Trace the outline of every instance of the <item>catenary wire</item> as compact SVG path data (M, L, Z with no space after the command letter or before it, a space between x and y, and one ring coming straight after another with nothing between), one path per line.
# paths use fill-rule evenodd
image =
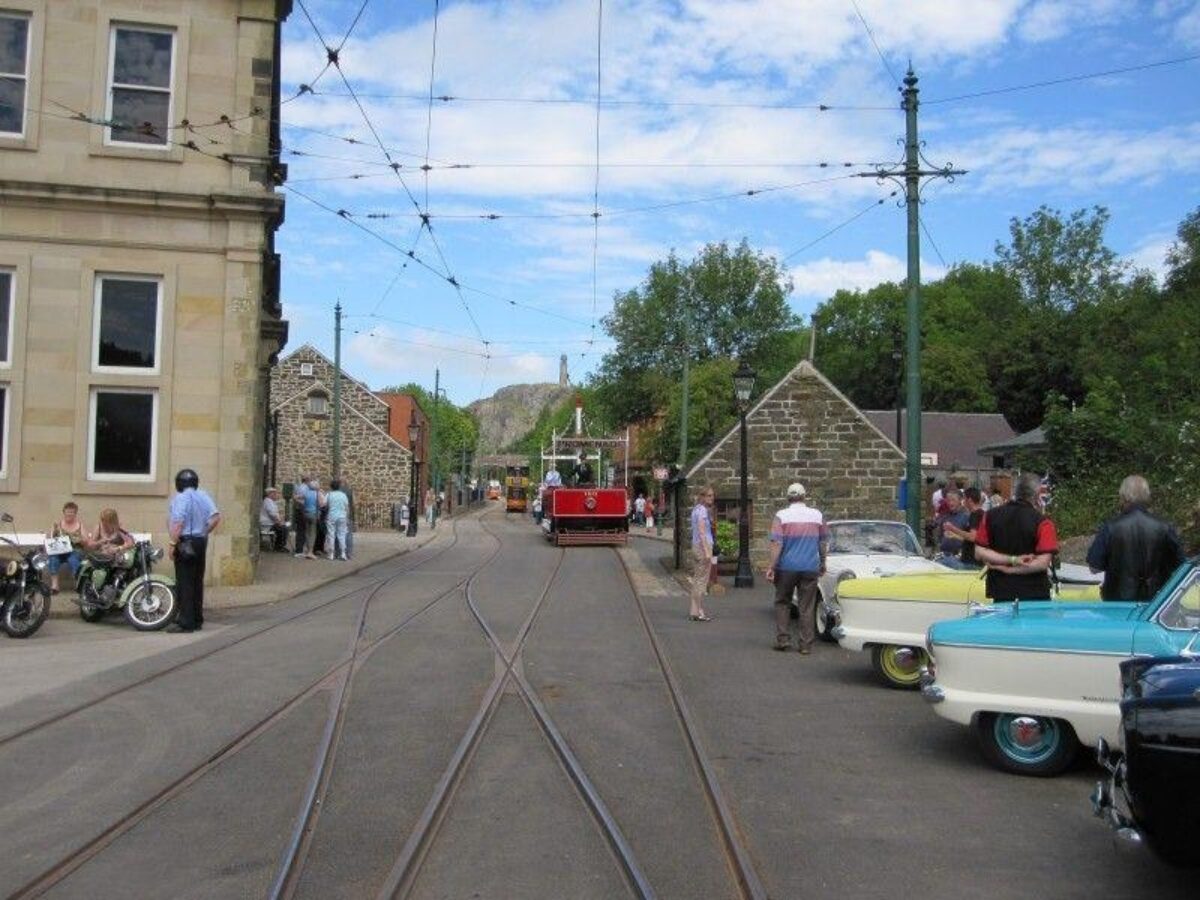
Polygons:
M937 243L933 237L926 223L925 216L918 213L918 220L921 228L925 235L928 239L938 258L944 268L948 268L946 261Z
M599 204L599 192L601 173L601 110L602 88L602 46L603 0L598 0L597 12L596 59L595 151L595 163L593 187L592 285L592 304L590 320L590 335L594 339L596 323L595 319L598 300L598 270L600 213Z
M785 263L813 247L878 207L882 205L890 198L894 198L899 193L897 189L858 211L849 217L785 256L781 261Z
M425 212L429 212L429 174L434 90L435 84L440 4L439 0L434 0L434 11L432 29L429 86L429 96L427 110L424 163L423 167Z
M854 11L862 25L884 68L891 80L893 85L899 86L900 80L883 53L868 22L862 12L856 0L851 0Z

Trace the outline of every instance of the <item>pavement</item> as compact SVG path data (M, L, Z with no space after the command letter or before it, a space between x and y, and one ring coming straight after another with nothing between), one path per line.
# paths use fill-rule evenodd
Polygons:
M878 686L865 656L820 643L811 656L774 652L770 587L764 583L708 600L711 623L689 622L686 594L661 565L665 544L635 537L625 548L554 548L525 520L491 512L454 518L430 543L273 604L217 610L201 635L141 635L117 624L57 632L58 621L30 640L5 642L0 672L0 829L8 838L0 894L7 896L139 807L146 817L108 832L95 853L50 890L49 897L257 897L266 895L298 818L323 733L336 736L327 790L319 805L295 895L320 899L376 896L501 665L467 608L465 588L502 643L513 642L543 593L545 598L517 662L617 823L659 898L737 897L706 798L638 613L636 589L682 690L751 860L771 898L1082 898L1193 898L1195 879L1144 857L1115 855L1106 828L1091 816L1087 793L1100 772L1087 759L1059 779L1028 779L997 772L982 761L966 730L938 718L917 695ZM411 893L420 898L610 898L629 894L612 853L522 699L508 687L443 811ZM339 726L328 733L339 694L329 676L360 633L372 643L358 655ZM236 743L290 698L299 698L265 728ZM43 675L21 681L23 667Z

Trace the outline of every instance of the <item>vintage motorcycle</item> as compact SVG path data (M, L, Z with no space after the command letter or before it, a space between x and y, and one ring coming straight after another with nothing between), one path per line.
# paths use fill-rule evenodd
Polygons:
M152 572L153 564L164 556L163 550L147 541L139 541L132 547L111 555L87 554L79 570L76 584L81 617L88 622L97 622L111 612L123 609L126 620L136 629L142 631L161 630L174 620L178 611L174 578Z
M40 547L23 550L15 540L0 536L0 542L15 548L19 556L0 562L0 628L11 637L26 638L35 633L48 617L50 606L50 590L41 580L41 573L48 566L48 557ZM14 518L5 512L0 518L5 524L11 524Z

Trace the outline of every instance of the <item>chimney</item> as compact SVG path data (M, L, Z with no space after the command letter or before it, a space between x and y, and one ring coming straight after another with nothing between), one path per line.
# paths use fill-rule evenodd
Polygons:
M567 361L567 354L562 354L560 358L560 365L559 384L560 388L564 388L568 386L569 383Z
M581 395L577 393L575 403L575 436L582 436L582 415L583 401Z

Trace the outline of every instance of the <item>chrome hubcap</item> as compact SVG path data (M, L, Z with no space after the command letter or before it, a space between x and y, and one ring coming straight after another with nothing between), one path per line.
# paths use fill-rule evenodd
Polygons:
M1031 748L1040 745L1044 738L1044 730L1040 721L1034 718L1026 716L1022 716L1013 719L1010 723L1008 729L1010 739L1014 745L1023 748Z
M899 670L907 672L915 672L918 668L920 664L920 656L919 652L909 647L897 647L892 650L892 661L894 666Z

